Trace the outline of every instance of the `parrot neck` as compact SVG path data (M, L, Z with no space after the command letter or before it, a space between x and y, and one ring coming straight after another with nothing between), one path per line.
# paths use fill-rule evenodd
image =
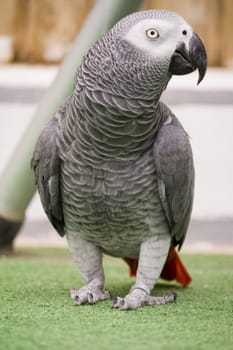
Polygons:
M79 151L92 160L96 157L100 159L107 158L115 158L129 160L136 157L150 147L153 143L158 129L162 121L162 115L160 108L159 99L169 80L169 74L163 74L170 62L155 62L123 41L119 42L115 41L111 46L107 40L100 40L89 52L79 69L77 75L76 83L72 98L73 100L71 110L74 111L68 115L72 120L68 121L68 125L76 125L77 145Z
M143 152L151 147L155 139L157 131L163 121L163 116L160 105L151 101L127 100L127 103L122 97L114 96L101 92L83 90L78 93L80 94L72 96L72 107L66 121L68 128L71 124L74 131L74 127L76 137L75 144L77 145L79 154L83 154L84 158L90 158L92 163L94 159L98 160L109 159L129 160L137 158Z

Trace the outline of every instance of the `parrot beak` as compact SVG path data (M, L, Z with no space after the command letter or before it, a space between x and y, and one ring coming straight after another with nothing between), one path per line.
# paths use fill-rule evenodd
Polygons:
M170 62L169 71L171 74L178 75L182 75L190 73L198 68L199 76L197 84L201 82L205 75L207 67L207 56L205 48L201 40L197 34L194 32L189 42L189 49L187 49L185 44L183 43L178 44Z

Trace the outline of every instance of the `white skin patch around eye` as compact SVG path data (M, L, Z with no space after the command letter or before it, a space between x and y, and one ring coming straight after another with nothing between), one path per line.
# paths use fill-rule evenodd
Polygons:
M190 37L189 33L193 33L192 32L191 28L187 25L185 21L183 23L179 23L166 20L152 19L146 19L140 21L130 28L128 32L125 34L124 39L130 43L134 46L148 53L152 57L170 57L173 53L179 41L189 41ZM149 39L146 34L148 29L155 28L159 34L159 36L153 40ZM184 36L182 33L184 29L187 30L187 35Z

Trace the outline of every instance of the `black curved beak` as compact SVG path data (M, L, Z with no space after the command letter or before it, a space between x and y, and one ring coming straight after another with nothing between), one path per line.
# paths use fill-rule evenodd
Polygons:
M201 40L197 34L194 32L189 42L189 49L187 49L184 43L179 44L176 49L171 59L170 63L169 72L175 75L182 75L190 73L198 68L199 76L197 84L201 82L205 75L207 67L207 56L205 48Z

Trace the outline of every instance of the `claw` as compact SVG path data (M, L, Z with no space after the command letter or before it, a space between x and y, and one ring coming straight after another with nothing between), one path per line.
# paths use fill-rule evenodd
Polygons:
M112 304L112 308L116 307L117 301L117 297L115 297L114 299L113 297Z
M77 294L74 299L74 305L77 306L81 305L81 300L79 296Z
M115 297L112 302L112 307L115 308L120 308L124 306L125 302L123 298L119 297Z
M104 300L111 299L111 293L107 290L103 292L102 295L102 299L100 300Z
M72 300L75 300L76 295L77 297L78 291L76 288L71 288L70 293L70 295Z
M173 294L174 302L176 301L177 297L177 293L175 292L170 293Z
M92 304L93 302L94 304L94 298L93 293L88 293L87 295L88 303Z
M93 304L99 301L110 299L110 292L108 291L103 291L103 292L98 288L86 285L87 286L85 286L78 290L74 288L71 289L70 294L75 306L78 306L82 304Z

